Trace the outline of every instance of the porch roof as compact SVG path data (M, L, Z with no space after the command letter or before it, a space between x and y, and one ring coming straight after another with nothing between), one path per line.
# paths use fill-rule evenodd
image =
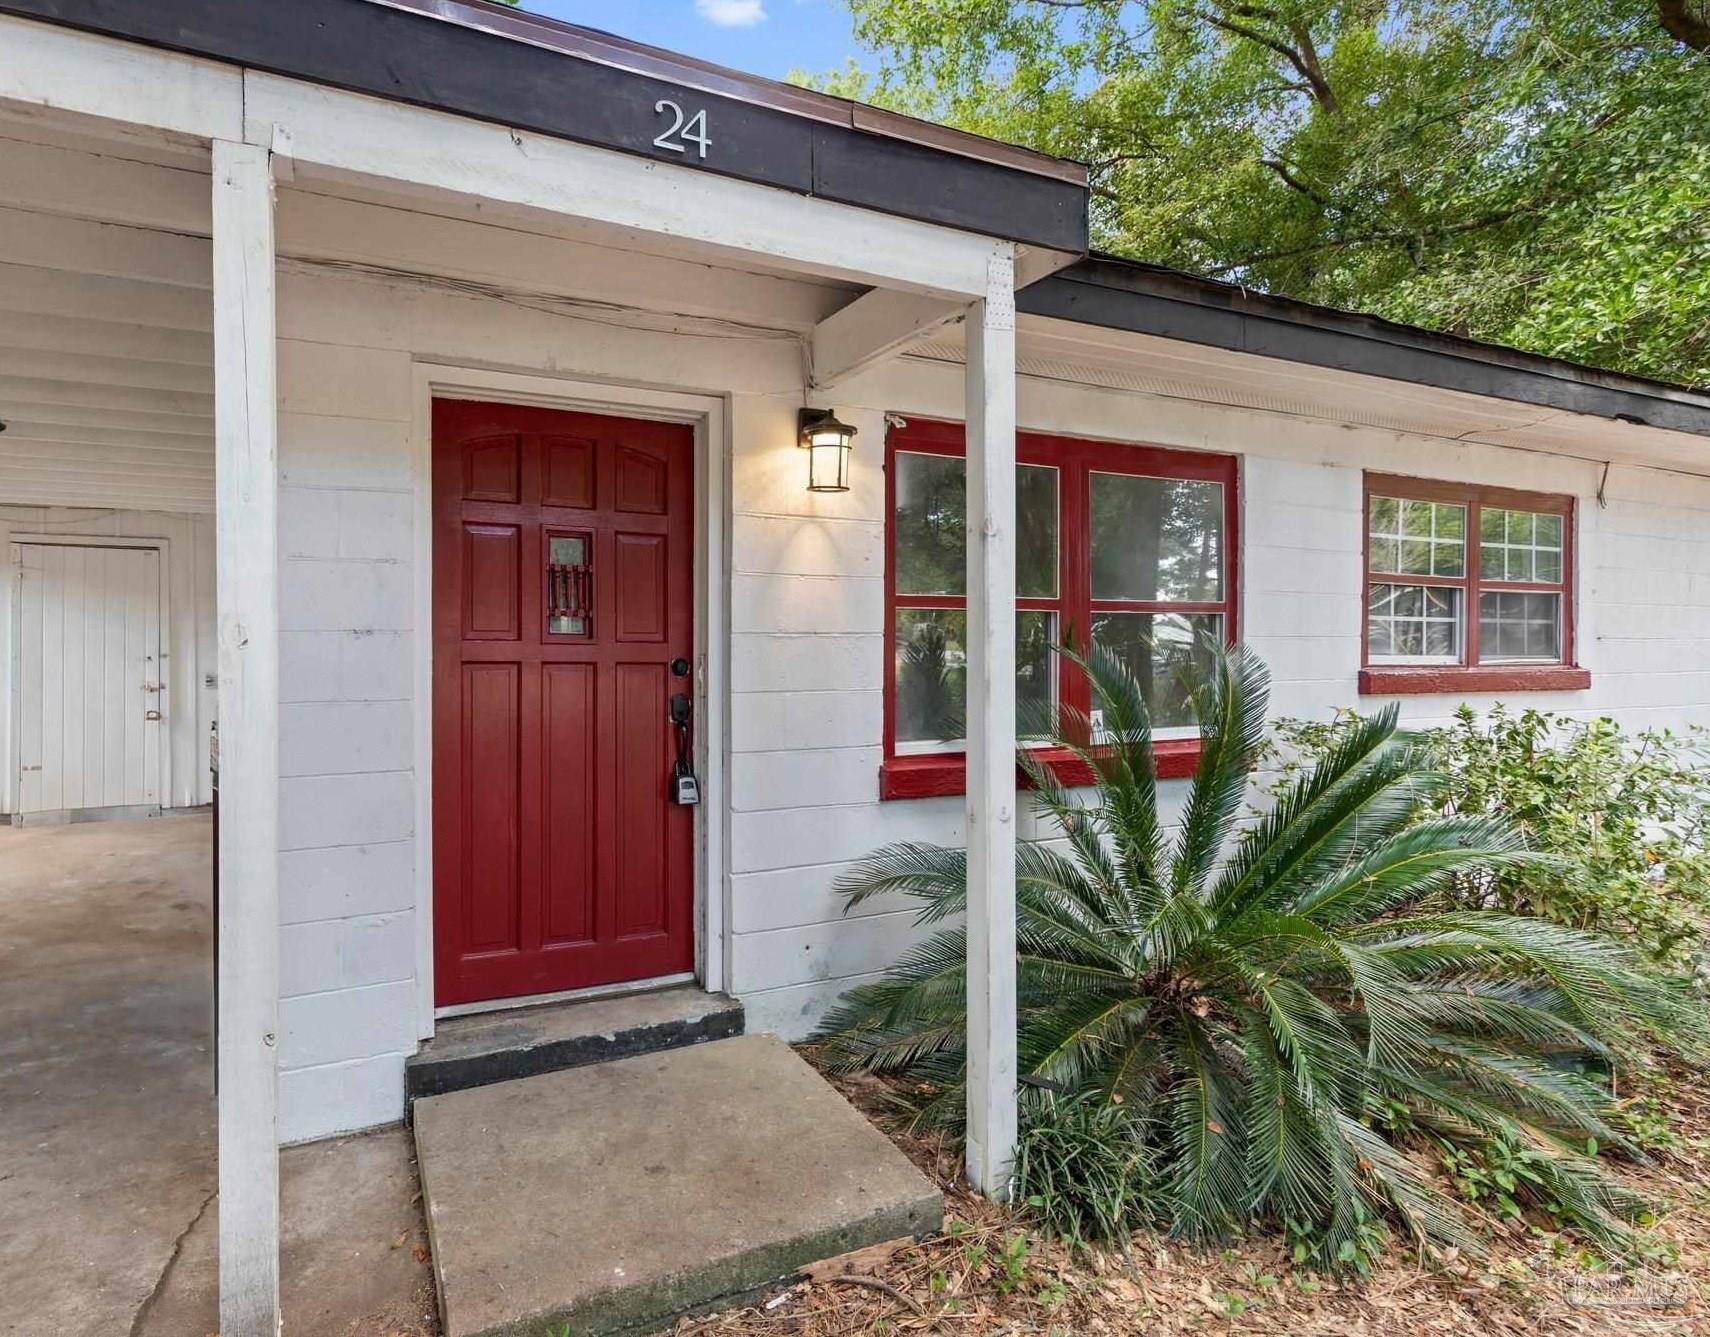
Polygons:
M661 101L679 102L689 116L705 107L708 142L694 165L729 177L1062 252L1085 253L1088 243L1086 168L1078 164L714 65L482 0L168 0L121 6L104 0L0 0L0 11L671 163L683 163L686 151L662 145Z

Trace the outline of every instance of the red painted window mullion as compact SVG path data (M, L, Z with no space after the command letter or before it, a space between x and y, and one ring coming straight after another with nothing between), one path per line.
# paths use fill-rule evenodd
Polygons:
M1388 583L1463 589L1468 587L1470 577L1438 576L1412 573L1374 571L1367 572L1367 583Z
M1208 614L1228 613L1229 600L1201 601L1177 600L1143 600L1101 598L1090 600L1091 612L1126 612L1151 613Z
M1467 499L1467 520L1464 528L1463 557L1466 573L1467 590L1464 614L1466 626L1465 635L1464 662L1471 667L1477 667L1481 661L1480 654L1479 617L1482 521L1480 500L1475 493Z
M1063 456L1060 490L1059 578L1065 606L1058 637L1063 645L1073 644L1083 653L1090 645L1092 634L1090 596L1090 475L1085 458L1070 450ZM1086 713L1090 707L1090 685L1084 673L1074 665L1060 662L1058 677L1059 701L1072 718Z

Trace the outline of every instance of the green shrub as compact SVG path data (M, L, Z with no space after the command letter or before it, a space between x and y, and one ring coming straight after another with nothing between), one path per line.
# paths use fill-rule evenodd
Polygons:
M1579 721L1529 709L1513 714L1499 705L1482 718L1463 705L1451 727L1415 735L1415 744L1446 781L1423 814L1494 815L1512 823L1529 849L1550 857L1546 861L1517 862L1450 881L1442 893L1445 903L1542 917L1566 926L1620 937L1665 968L1688 968L1702 953L1702 924L1710 907L1710 772L1702 739L1653 730L1628 738L1611 719ZM1285 761L1277 792L1287 788L1296 774L1359 726L1358 717L1345 712L1329 725L1282 721L1275 727Z
M1626 1231L1610 1223L1632 1219L1644 1211L1644 1199L1601 1175L1594 1159L1598 1145L1590 1139L1579 1155L1569 1149L1548 1155L1505 1133L1484 1140L1437 1140L1441 1164L1462 1197L1505 1220L1521 1221L1527 1207L1543 1211L1558 1228L1572 1226L1601 1243L1620 1247L1626 1243Z
M1099 1092L1065 1093L1026 1087L1021 1094L1018 1147L1014 1167L1014 1195L1038 1214L1047 1232L1077 1247L1090 1243L1114 1245L1155 1218L1153 1154L1126 1108Z
M1289 781L1263 817L1238 833L1252 767L1264 740L1268 673L1250 653L1205 647L1211 671L1195 702L1202 742L1198 768L1174 831L1160 810L1149 720L1141 689L1120 658L1099 649L1072 657L1087 673L1112 744L1091 750L1086 718L1065 712L1051 733L1099 778L1088 804L1023 754L1051 839L1017 845L1018 1070L1081 1094L1121 1100L1154 1159L1158 1208L1174 1233L1203 1240L1229 1236L1256 1220L1289 1229L1314 1257L1356 1266L1389 1218L1417 1238L1479 1249L1479 1235L1432 1174L1375 1125L1378 1110L1400 1111L1415 1134L1461 1144L1504 1137L1580 1172L1587 1138L1622 1145L1609 1092L1558 1060L1655 1042L1697 1049L1705 1035L1698 1003L1612 940L1535 917L1431 902L1452 885L1509 871L1527 859L1519 832L1493 815L1418 815L1446 790L1418 750L1397 741L1394 709L1355 723ZM914 897L933 933L880 980L851 990L826 1020L824 1058L835 1069L908 1075L918 1123L956 1127L964 1116L966 1061L966 857L962 850L905 842L872 853L841 881L851 904L888 892Z

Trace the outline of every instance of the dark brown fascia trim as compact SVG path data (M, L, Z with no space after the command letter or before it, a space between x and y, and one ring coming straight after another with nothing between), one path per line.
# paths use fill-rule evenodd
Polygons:
M1710 396L1682 388L1257 292L1149 265L1097 257L1081 261L1017 293L1017 309L1023 313L1170 339L1288 361L1512 401L1710 437Z
M730 89L711 89L713 67L671 61L637 47L619 64L621 42L550 21L462 0L0 0L2 12L708 171L772 187L1057 251L1084 254L1089 240L1085 181L1042 171L1025 151L1001 152L985 141L948 131L902 135L904 118L849 110L846 118L829 115L839 101L806 95L761 97L760 82L726 74ZM669 124L655 107L667 98L693 113L705 109L710 142L704 158L661 148L654 141ZM659 74L626 67L654 63Z
M485 0L371 0L397 9L425 15L714 94L833 124L890 137L1082 186L1088 185L1089 171L1085 164L811 89L746 73L597 29L572 24Z

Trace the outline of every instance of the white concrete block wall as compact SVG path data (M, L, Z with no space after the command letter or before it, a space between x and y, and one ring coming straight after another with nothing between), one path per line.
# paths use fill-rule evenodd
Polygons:
M793 438L802 362L798 343L774 334L684 338L487 299L285 262L279 290L281 645L281 1134L291 1142L397 1119L403 1110L402 1064L426 1029L420 945L430 940L417 920L417 858L427 858L427 833L419 829L415 684L424 628L417 626L416 520L425 479L414 438L417 362L630 381L641 367L656 386L733 395L732 432L782 436L790 466L802 463ZM837 698L804 690L790 709L801 730L820 730L831 748L851 730L847 713L816 708ZM779 280L732 274L731 281L785 305L794 319L834 298ZM546 246L573 260L584 249L496 231L485 264L504 269L507 247ZM809 540L776 523L743 539L787 551ZM279 197L282 236L317 202L286 190ZM602 254L604 277L617 283L626 264L644 281L646 257ZM747 606L764 609L775 592L755 588ZM393 227L393 215L367 210L376 229ZM719 291L720 272L708 270L707 299ZM883 561L869 540L869 564Z
M866 904L846 918L831 885L853 857L889 840L961 840L961 800L952 798L881 803L876 799L882 728L883 614L867 586L883 568L882 448L885 411L961 418L960 369L904 361L840 387L834 407L858 426L852 493L831 499L806 495L772 432L738 440L733 470L732 756L731 881L732 979L756 1026L803 1035L846 987L873 977L915 937L910 911L895 899ZM1608 713L1632 728L1710 722L1710 482L1635 468L1612 469L1602 510L1595 499L1601 464L1262 412L1023 378L1019 396L1022 425L1035 430L1234 453L1242 457L1241 633L1273 670L1273 714L1323 719L1339 707L1376 707L1357 690L1363 605L1363 473L1366 469L1574 494L1579 500L1578 658L1594 672L1589 692L1527 694L1513 702L1584 716ZM1463 697L1402 697L1403 718L1419 725L1446 721ZM1165 803L1180 805L1186 784L1165 784ZM794 543L777 531L788 515L801 527Z
M315 1136L396 1118L402 1109L401 1065L424 1028L421 946L431 939L415 919L418 852L425 858L414 697L418 656L414 519L422 483L413 451L413 364L427 362L618 382L725 396L729 423L726 607L729 669L727 862L712 890L726 905L728 988L746 1001L751 1027L801 1036L849 984L872 978L916 937L911 911L892 898L845 913L831 886L851 861L888 840L960 840L962 800L878 801L883 725L884 412L961 417L961 369L905 359L850 382L826 402L860 427L849 494L808 494L794 427L802 397L800 347L787 337L685 337L416 285L288 265L281 282L282 832L282 1115L287 1138ZM1273 667L1276 713L1321 716L1358 698L1362 469L1574 493L1580 500L1579 658L1594 671L1591 691L1527 697L1526 703L1645 725L1710 719L1710 482L1630 468L1612 470L1603 510L1595 503L1600 464L1316 420L1029 378L1020 385L1021 422L1038 430L1235 453L1243 458L1242 631ZM1420 722L1446 718L1460 698L1408 698L1403 713ZM1186 786L1170 783L1165 802L1179 806Z
M281 637L280 839L281 843L281 1137L291 1142L395 1119L402 1114L402 1065L418 1036L414 732L414 467L410 452L411 366L406 353L286 337L279 346Z

